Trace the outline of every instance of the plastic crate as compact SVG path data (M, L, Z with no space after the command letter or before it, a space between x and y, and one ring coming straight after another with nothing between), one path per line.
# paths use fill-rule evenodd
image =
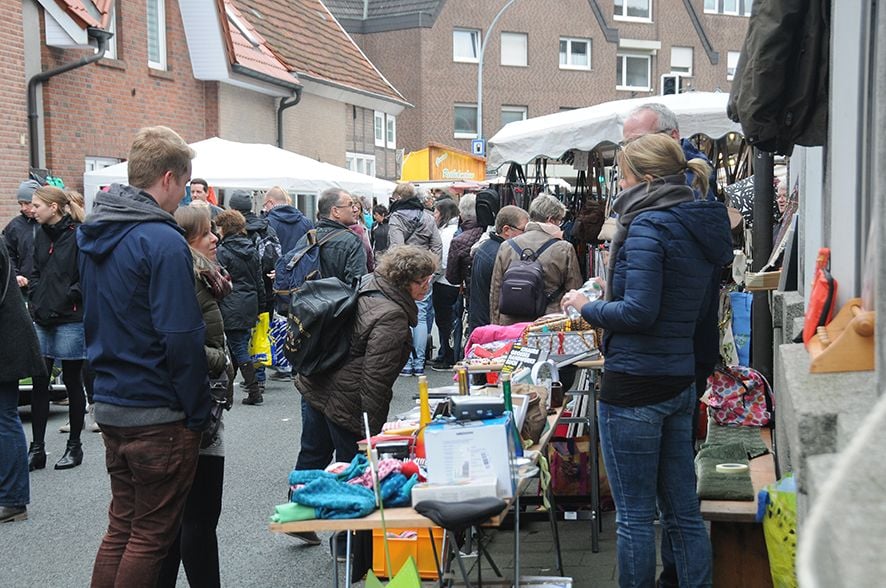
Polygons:
M421 578L433 580L438 578L438 574L428 529L400 529L388 528L388 544L393 572L389 572L386 563L384 545L384 532L380 529L373 529L373 570L376 576L388 578L399 570L411 555L416 563ZM438 557L442 557L443 529L435 527L433 531ZM397 536L409 531L417 532L417 536L402 538Z

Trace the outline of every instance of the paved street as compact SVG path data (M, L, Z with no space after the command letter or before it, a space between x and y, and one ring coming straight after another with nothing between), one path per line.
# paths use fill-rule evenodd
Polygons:
M291 384L269 381L263 407L251 407L238 404L243 392L238 390L237 404L226 416L226 459L224 505L219 527L222 585L236 587L330 587L333 565L326 547L307 548L291 538L268 532L266 523L274 505L286 501L287 476L296 457L300 432L299 397ZM0 525L0 551L3 561L0 585L20 587L67 587L88 585L93 560L105 527L109 492L100 434L83 431L85 459L81 466L67 471L55 471L52 466L64 450L66 436L56 431L66 418L66 407L53 405L47 435L48 466L31 475L31 502L28 522ZM604 518L604 533L599 554L591 554L588 521L560 523L566 573L576 578L575 586L615 586L613 521L611 514ZM523 530L523 574L553 575L553 556L548 523L538 522ZM391 414L408 409L417 390L417 378L398 378ZM512 533L500 532L491 545L497 561L506 571L513 564ZM431 387L449 384L449 374L428 373ZM29 439L31 431L27 407L21 412ZM182 570L179 586L188 585ZM492 575L484 568L484 580Z

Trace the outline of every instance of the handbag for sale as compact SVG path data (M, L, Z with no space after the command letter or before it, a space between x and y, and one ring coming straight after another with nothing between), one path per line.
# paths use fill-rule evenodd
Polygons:
M818 327L827 325L833 317L837 292L837 282L831 275L829 270L830 264L830 250L822 247L819 251L809 304L806 311L802 336L804 344L808 345L809 340L815 335Z
M595 330L582 330L578 331L525 331L523 337L523 345L543 350L552 355L571 355L588 352L593 352L597 351L596 334Z
M521 383L512 385L512 393L526 395L528 403L526 414L520 432L522 439L530 439L533 445L538 443L544 430L547 420L547 389L543 386Z
M705 397L710 414L718 424L738 426L764 426L770 423L773 409L771 390L767 381L757 370L741 365L718 366L708 380L710 390Z

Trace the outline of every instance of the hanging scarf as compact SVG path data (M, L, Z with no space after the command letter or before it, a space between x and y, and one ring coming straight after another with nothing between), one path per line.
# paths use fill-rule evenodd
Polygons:
M618 251L626 240L629 225L639 214L650 211L668 209L685 202L692 202L694 198L693 190L685 184L685 177L683 173L654 180L651 184L641 183L620 193L614 203L612 208L618 215L616 222L616 231L610 245L609 267L607 273L607 282L611 284ZM612 290L610 286L606 291L606 301L611 300Z
M223 267L207 258L198 252L192 249L192 255L194 262L195 275L204 282L212 295L218 302L231 293L233 287L231 277Z

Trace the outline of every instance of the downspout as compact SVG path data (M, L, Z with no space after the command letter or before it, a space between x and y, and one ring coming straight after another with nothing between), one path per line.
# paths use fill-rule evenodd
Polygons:
M281 99L277 111L277 147L283 149L283 111L291 107L296 106L300 102L302 94L302 87L297 87L295 90L295 96L288 99Z
M103 29L90 27L87 30L88 38L97 40L97 52L90 56L82 58L78 61L63 65L55 69L35 74L28 80L27 97L29 140L30 149L29 156L29 164L32 169L39 168L39 136L37 124L38 119L37 106L37 86L58 75L87 65L102 59L107 49L109 40L114 34Z

